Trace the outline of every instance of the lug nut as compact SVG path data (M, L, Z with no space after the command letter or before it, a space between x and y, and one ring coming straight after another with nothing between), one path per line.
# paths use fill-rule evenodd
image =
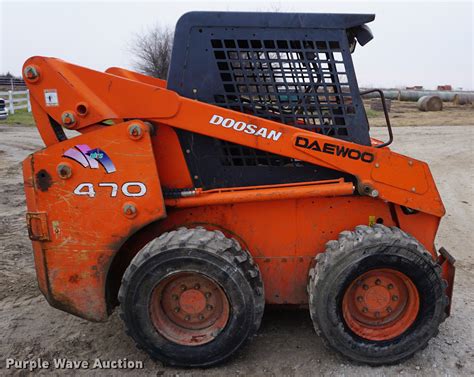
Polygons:
M380 279L376 279L375 282L376 285L380 285L381 284L381 280Z
M184 291L188 288L184 285L180 285L182 286L180 287L182 291Z
M365 284L364 283L363 288L364 290L368 290L369 288L369 286Z
M206 298L210 298L211 297L211 293L210 292L206 292L205 295Z
M392 309L389 305L386 309L387 312L390 313L392 312Z
M368 312L368 308L367 307L363 307L362 310L364 313Z
M393 301L398 301L398 296L397 295L393 295L392 298Z
M362 296L358 296L357 299L358 302L362 302L363 301L363 297Z
M185 318L186 321L188 321L192 318L188 315L186 315Z
M179 295L173 294L172 297L174 300L178 300L179 297L177 296Z
M199 290L200 288L200 284L195 284L194 287L195 290Z
M204 320L205 317L201 314L200 316L199 314L199 319L202 320Z
M393 289L393 284L388 284L387 288L390 290Z
M213 310L213 306L212 305L208 305L206 306L207 310L212 311Z
M180 310L180 308L179 307L175 307L174 310L177 314Z

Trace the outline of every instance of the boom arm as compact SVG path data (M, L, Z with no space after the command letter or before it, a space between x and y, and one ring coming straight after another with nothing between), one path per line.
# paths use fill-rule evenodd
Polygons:
M57 124L85 133L93 131L100 127L108 127L101 122L112 119L119 123L124 119L140 119L193 132L337 170L354 175L358 181L358 189L361 194L375 197L440 217L444 215L444 208L427 164L423 162L392 152L389 148L378 148L356 144L242 113L226 109L178 96L175 92L166 89L162 80L154 79L128 71L115 68L103 73L67 63L58 59L42 57L32 57L24 65L24 76L30 90L32 105L39 131L46 145L56 144L63 139L63 131Z

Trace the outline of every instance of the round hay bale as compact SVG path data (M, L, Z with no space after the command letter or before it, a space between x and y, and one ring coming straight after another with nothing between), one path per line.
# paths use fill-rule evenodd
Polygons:
M453 103L456 105L465 105L472 104L473 102L474 95L472 94L457 94L454 96Z
M422 96L417 102L418 109L421 111L442 111L443 107L443 104L441 98L437 96Z

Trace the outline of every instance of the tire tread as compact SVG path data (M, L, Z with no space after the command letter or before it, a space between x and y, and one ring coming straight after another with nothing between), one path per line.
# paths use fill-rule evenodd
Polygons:
M441 280L441 268L432 257L422 244L413 237L397 227L388 227L381 224L376 224L373 226L359 225L352 231L342 231L339 235L337 240L332 240L327 242L325 252L318 254L315 258L315 262L309 272L307 289L309 297L309 302L310 314L316 332L321 338L326 347L331 348L329 340L321 329L316 312L316 308L317 302L315 292L316 288L320 282L327 278L332 272L334 266L356 250L370 246L386 244L388 246L401 244L409 247L434 269ZM441 297L443 307L447 307L449 299L445 293ZM426 348L430 340L427 340L419 350ZM438 326L434 330L433 337L437 335L439 331ZM439 323L442 323L448 316L444 315ZM388 364L384 362L376 363L374 361L373 365ZM447 282L443 281L445 288ZM404 359L414 356L412 354ZM358 363L358 360L352 360Z
M248 340L254 336L260 326L265 306L264 289L260 272L258 266L254 263L252 258L248 251L243 250L239 242L234 239L228 238L219 230L209 231L202 227L190 228L181 227L176 230L164 233L151 241L140 250L134 257L123 275L121 284L118 295L118 299L120 303L119 315L125 325L127 335L131 335L131 331L127 322L127 318L124 305L126 293L128 289L135 271L136 271L151 258L160 253L179 248L194 248L206 251L219 257L236 266L246 277L254 293L255 311L254 319ZM137 347L143 350L143 347L134 339Z

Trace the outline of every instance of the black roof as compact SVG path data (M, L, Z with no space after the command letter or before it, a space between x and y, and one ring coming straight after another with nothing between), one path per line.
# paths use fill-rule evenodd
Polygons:
M375 19L375 14L355 14L321 13L286 13L264 12L240 12L195 11L184 14L178 21L176 28L183 31L187 29L201 25L210 26L219 26L260 27L285 28L314 28L337 29L347 29L359 26L372 21Z

